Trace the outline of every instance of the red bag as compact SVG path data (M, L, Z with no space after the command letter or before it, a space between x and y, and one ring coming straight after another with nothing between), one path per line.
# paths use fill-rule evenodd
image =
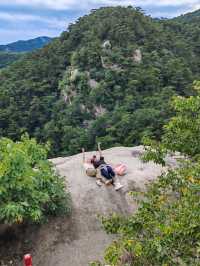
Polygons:
M120 164L116 165L116 167L114 169L115 173L120 176L122 176L126 174L127 172L127 168L125 164Z

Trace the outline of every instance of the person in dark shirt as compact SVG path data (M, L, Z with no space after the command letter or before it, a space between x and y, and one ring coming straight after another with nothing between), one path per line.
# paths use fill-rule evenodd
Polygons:
M95 168L95 169L99 169L101 174L106 180L105 184L113 184L115 176L115 172L113 170L111 166L106 163L103 155L101 150L100 143L98 143L99 158L99 161L96 156L97 155L94 155L91 161L93 164Z
M106 163L103 156L102 157L101 155L99 160L96 159L96 156L93 156L93 164L96 169L100 166L104 164L106 164Z
M98 160L96 155L93 155L92 159L91 161L96 169L99 168L100 165L106 165L106 163L103 155L101 150L100 143L98 143L99 158Z

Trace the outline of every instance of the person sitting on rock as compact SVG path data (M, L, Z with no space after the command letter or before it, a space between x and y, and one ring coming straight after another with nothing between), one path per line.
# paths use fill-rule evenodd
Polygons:
M91 163L91 159L87 159L86 161L85 154L85 150L86 149L82 148L83 162L83 166L85 170L87 175L91 177L96 177L97 171L94 166L92 162Z
M101 150L100 143L98 143L99 159L97 159L96 155L94 155L91 161L96 169L97 169L97 178L101 179L105 184L109 185L110 184L114 184L115 173L111 166L106 163L103 155ZM101 175L101 178L100 177Z

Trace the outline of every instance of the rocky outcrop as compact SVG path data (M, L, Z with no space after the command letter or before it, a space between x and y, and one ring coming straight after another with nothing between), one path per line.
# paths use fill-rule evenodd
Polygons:
M77 94L75 90L74 91L72 87L71 90L67 92L65 91L63 92L63 96L64 102L70 104L71 105L72 104L72 100L75 96L76 97Z
M79 75L79 70L77 69L72 69L71 72L70 81L73 82L76 80Z
M139 63L143 62L142 61L142 53L140 49L136 49L134 52L133 57L134 62Z
M97 88L99 84L96 80L92 79L89 79L88 82L89 86L93 89Z
M106 113L107 110L100 105L101 106L95 106L95 116L98 117Z
M93 89L97 88L99 84L99 82L98 82L94 79L91 78L90 73L91 72L87 71L86 72L88 79L88 85Z
M106 40L102 45L103 48L106 49L111 49L112 47L111 42L108 40Z
M153 181L163 171L167 170L153 163L144 163L140 160L140 156L144 151L143 146L132 148L118 147L103 151L106 161L112 165L119 163L125 163L128 168L128 173L124 177L120 177L120 182L125 186L120 191L116 192L112 186L96 186L95 179L87 176L82 166L82 154L64 158L58 158L51 160L60 174L66 177L66 181L72 196L73 206L72 216L70 220L70 235L68 231L63 237L63 241L56 244L51 252L43 255L42 266L64 266L62 265L78 266L89 265L89 261L102 260L102 255L104 250L114 238L114 236L106 234L102 228L99 220L98 215L108 215L114 212L121 214L128 215L137 209L137 205L133 198L129 196L129 191L132 190L142 191L146 190L148 183ZM91 157L95 152L86 153L86 157Z
M107 63L104 57L101 56L101 59L102 67L106 69L110 69L116 71L122 71L122 69L119 65L115 64Z
M101 225L99 216L108 215L114 212L126 216L134 213L138 207L138 202L142 197L133 198L128 191L145 191L149 183L155 180L163 171L167 171L168 167L164 168L153 163L143 163L139 158L144 152L143 146L133 148L117 147L103 151L106 161L113 166L119 163L123 163L127 165L128 171L126 175L118 179L124 186L120 191L116 192L113 186L97 186L95 182L95 178L88 177L85 172L82 166L82 154L75 155L70 157L61 157L50 160L59 174L65 177L66 182L72 198L72 213L70 217L66 216L49 219L48 224L44 224L40 226L35 226L31 225L26 228L16 228L18 239L9 238L10 234L5 236L7 240L0 238L2 244L0 247L0 265L7 265L7 263L14 265L21 265L21 260L25 252L29 252L33 255L34 266L86 266L92 261L103 260L104 249L117 237L115 236L106 234ZM167 164L173 167L176 165L176 158L179 158L180 154L175 154L175 158L169 155L166 159ZM1 257L5 250L8 250L9 257L5 256L5 264ZM87 152L85 158L90 158L97 152ZM127 265L128 258L123 256L122 260ZM0 233L8 228L0 226ZM16 258L16 262L11 263L9 262Z

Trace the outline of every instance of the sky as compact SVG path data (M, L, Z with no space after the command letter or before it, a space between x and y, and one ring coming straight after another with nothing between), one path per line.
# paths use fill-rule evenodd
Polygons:
M68 24L76 21L76 19L83 15L88 14L91 9L95 9L102 6L115 6L117 5L126 6L130 5L140 7L145 11L145 13L154 17L161 17L170 18L189 12L200 9L200 0L132 0L134 1L126 0L0 0L0 44L5 44L19 40L25 40L41 36L45 36L54 37L59 36L61 32L67 29Z

